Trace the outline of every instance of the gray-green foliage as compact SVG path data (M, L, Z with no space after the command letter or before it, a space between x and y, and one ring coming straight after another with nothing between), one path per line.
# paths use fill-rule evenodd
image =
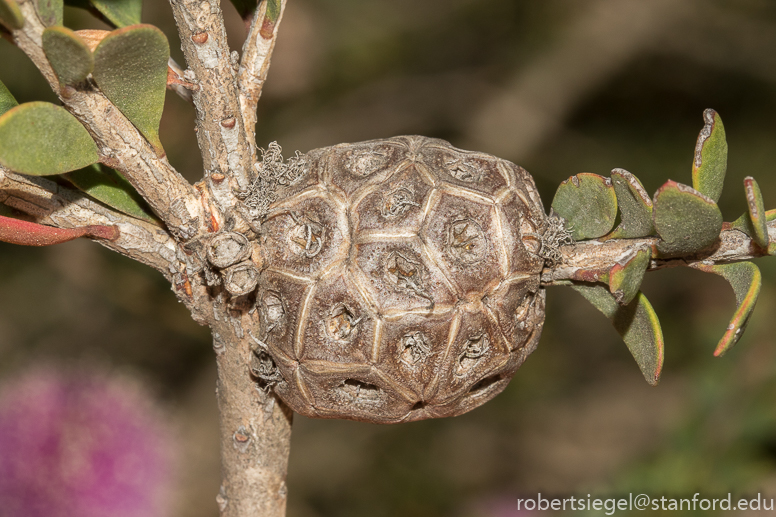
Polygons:
M63 175L64 178L80 190L97 200L130 216L150 222L157 223L157 219L153 215L149 206L126 179L120 173L101 164L95 164Z
M658 318L639 289L651 260L690 258L713 248L723 229L723 218L717 203L721 195L727 167L727 145L724 127L718 114L713 110L705 110L704 115L705 124L698 137L692 171L693 188L670 180L659 188L651 201L639 179L623 169L613 169L611 181L592 174L579 174L562 183L555 195L552 206L554 211L564 218L575 239L632 239L656 236L657 240L653 247L646 245L606 270L580 271L575 278L596 279L608 285L608 290L601 285L574 281L571 285L613 321L649 381L656 382L660 372L655 358L662 360L662 339ZM714 355L721 355L738 341L752 312L759 293L761 278L759 270L753 263L717 264L693 262L692 268L721 276L730 283L736 295L737 310ZM766 212L760 188L753 178L747 177L744 181L748 212L727 227L747 233L760 248L776 255L776 248L769 239L767 221L776 218L776 211ZM620 225L606 236L614 221L612 213L619 205Z
M160 155L164 154L158 132L165 100L169 47L166 37L158 28L148 25L135 25L113 31L100 42L94 52L94 79L100 89L106 96L138 129L146 138Z
M583 173L571 177L559 186L552 203L552 207L555 212L567 221L568 228L575 240L591 239L601 237L608 233L614 225L617 214L617 200L611 181L595 174Z
M65 0L65 3L74 7L78 7L91 10L97 13L109 23L116 27L123 27L141 23L142 6L143 0Z
M47 28L42 34L42 44L44 52L62 85L73 85L84 81L94 68L94 59L92 53L85 42L73 31L65 27L56 26Z
M715 242L720 234L723 220L721 212L715 202L692 188L669 180L655 193L653 216L654 226L661 240L658 244L658 249L661 255L667 257L686 255L702 250Z
M0 0L0 22L8 28L13 30L13 29L21 29L24 23L24 18L18 5L15 0Z
M97 162L99 158L96 145L87 131L74 117L63 108L46 102L31 102L17 106L0 116L0 164L16 172L33 175L53 175L78 169Z
M14 107L18 105L18 103L11 93L4 84L0 80L0 115L2 115L9 110Z

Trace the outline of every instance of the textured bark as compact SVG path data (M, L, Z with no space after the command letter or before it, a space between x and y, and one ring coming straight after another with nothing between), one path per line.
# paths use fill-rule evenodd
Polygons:
M257 106L269 69L271 57L277 37L279 27L286 4L286 0L280 0L279 14L275 23L265 18L268 2L262 2L252 21L243 49L243 57L238 75L239 99L246 131L249 136L249 142L255 142L255 126L257 118Z
M565 284L568 280L592 282L598 281L597 274L607 271L616 263L633 254L635 250L646 247L652 250L653 258L657 253L656 248L659 238L655 236L635 239L614 239L606 241L587 241L559 247L562 258L557 264L545 267L541 277L543 285ZM706 265L739 262L769 255L769 250L759 247L752 238L740 231L726 226L715 243L706 250L689 256L668 259L652 258L648 267L648 272L671 267L692 266L697 263ZM776 219L768 222L768 233L771 244L776 242ZM775 251L771 248L770 255Z
M263 392L251 377L249 370L252 354L250 337L242 332L237 317L222 307L214 309L222 314L221 321L213 325L214 347L217 355L218 375L217 395L220 413L222 472L222 485L217 499L222 517L273 516L284 516L287 496L286 478L292 418L292 412L272 394Z
M186 61L192 76L185 78L200 87L192 94L197 113L197 137L203 158L206 175L223 174L229 179L230 190L223 190L223 195L216 198L222 210L233 207L236 201L231 193L246 194L250 185L250 167L255 160L252 154L252 147L247 140L239 103L236 79L238 62L230 54L223 21L223 14L217 1L171 0L171 5L178 29Z
M97 240L103 245L128 257L150 266L171 278L171 268L175 269L177 263L175 242L163 228L113 211L81 194L62 187L49 179L15 174L0 166L0 202L28 215L35 222L61 228L72 228L90 225L118 225L121 237L115 241Z

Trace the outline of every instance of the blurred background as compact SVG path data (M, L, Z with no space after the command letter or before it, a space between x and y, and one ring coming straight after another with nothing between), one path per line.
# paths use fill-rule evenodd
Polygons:
M730 149L728 175L720 206L727 222L745 212L743 178L751 174L760 182L768 209L776 206L776 4L768 0L423 0L289 0L259 111L258 146L277 140L286 152L409 133L444 138L459 147L492 153L520 164L533 174L547 207L559 182L580 171L606 175L617 166L636 174L651 193L668 179L690 184L691 162L704 108L716 108L725 123ZM776 494L776 260L760 260L764 284L757 308L742 341L722 359L711 356L735 308L733 293L721 278L689 270L666 270L649 274L643 288L661 319L667 347L661 385L651 389L608 321L574 292L555 287L548 292L547 321L541 343L503 394L484 406L458 418L385 426L295 417L288 484L290 517L363 516L512 517L517 497L643 493L680 497L699 492L708 497ZM0 245L0 381L8 394L27 372L86 369L103 376L135 379L177 458L168 486L171 502L159 516L215 517L219 470L214 358L207 330L194 323L158 273L114 254L87 240L40 249ZM169 93L161 136L171 162L192 182L201 177L191 106ZM21 101L54 99L38 74L16 48L0 40L0 78ZM174 58L183 61L167 2L147 1L143 21L159 25L169 36ZM229 2L224 3L233 49L240 49L245 30ZM86 13L68 8L66 21L72 28L106 28Z

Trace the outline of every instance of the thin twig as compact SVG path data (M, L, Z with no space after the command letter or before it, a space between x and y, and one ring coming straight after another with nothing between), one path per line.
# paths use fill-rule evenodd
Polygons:
M26 176L14 173L0 166L0 202L32 217L35 222L61 228L73 228L91 225L119 225L120 236L116 241L98 240L103 245L121 254L150 266L159 271L169 278L171 270L177 269L176 243L165 230L155 225L112 210L93 201L81 193L65 188L46 178Z
M170 0L189 71L183 77L200 87L192 94L197 113L197 136L203 159L206 177L229 178L227 182L215 181L219 187L214 198L222 211L234 206L237 201L232 192L239 196L247 194L250 183L250 168L255 160L252 155L253 143L247 138L238 98L236 75L237 64L228 47L222 12L218 2L201 2L197 0Z
M660 237L646 237L634 239L615 239L604 241L583 241L558 248L563 258L555 265L544 269L541 276L542 285L548 285L569 280L596 281L590 273L607 271L611 266L640 248L646 247L655 250ZM724 229L715 245L705 251L679 258L653 258L650 262L648 271L673 267L690 266L697 263L704 264L719 264L745 261L769 255L769 250L761 248L747 234L735 229ZM776 244L776 220L768 221L768 231L770 242ZM771 255L776 252L775 245L771 243Z
M239 99L246 130L251 142L255 142L255 127L257 116L257 105L266 79L280 24L286 4L286 0L263 0L253 17L248 35L243 47L243 55L238 75Z

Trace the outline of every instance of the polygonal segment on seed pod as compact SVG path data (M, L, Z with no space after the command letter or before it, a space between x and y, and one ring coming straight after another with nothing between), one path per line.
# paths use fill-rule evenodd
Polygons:
M309 278L317 278L329 271L334 264L344 260L347 256L349 245L349 236L347 214L334 200L324 193L312 193L305 196L299 196L275 207L268 215L262 226L262 250L266 264L276 269Z
M323 149L317 149L306 153L301 174L293 178L280 178L278 182L277 199L284 200L289 198L298 194L306 189L311 188L320 183L322 179L325 160L321 160Z
M400 317L385 320L381 328L376 366L387 377L411 390L419 400L427 400L432 397L437 387L437 373L446 357L452 320L450 312L441 314L407 314Z
M493 313L500 329L509 344L511 350L522 347L532 333L537 322L543 321L543 306L539 289L539 276L534 276L519 278L515 278L504 283L494 292L486 297L483 302Z
M406 416L415 403L413 394L383 376L380 372L369 366L356 364L341 366L309 362L301 366L300 373L312 397L312 403L318 417L340 418L344 417L352 419L386 423L399 421Z
M432 187L424 175L420 174L415 165L408 165L405 169L395 174L386 182L373 185L371 189L364 191L360 200L355 202L353 226L356 232L373 231L385 233L417 233L423 220L423 212L427 197Z
M504 390L509 383L514 373L514 371L509 374L503 373L495 373L477 382L464 396L446 403L427 407L428 417L447 417L460 415L478 407L493 398Z
M542 244L541 239L542 227L545 217L543 212L541 218L537 218L533 215L529 199L520 191L516 191L504 198L496 207L502 231L503 238L502 242L508 258L508 270L512 273L523 273L538 274L542 269L544 261L539 255Z
M451 146L434 144L425 146L419 150L419 159L431 172L435 176L444 181L456 186L472 190L487 196L494 196L500 191L509 186L507 169L500 165L501 160L492 156L462 151Z
M272 387L275 393L277 393L285 403L289 405L295 412L309 416L316 416L310 410L311 405L313 398L310 393L309 389L304 382L299 368L299 364L287 365L280 361L276 361L279 370L283 380Z
M256 306L261 328L260 333L256 337L266 343L273 355L283 354L290 359L295 360L299 359L294 347L296 334L301 321L305 318L304 309L307 298L313 288L311 284L271 270L262 271L256 302Z
M502 229L494 205L472 199L459 192L437 191L421 231L421 237L427 245L432 258L440 266L457 288L459 296L464 297L470 294L477 294L494 286L507 274L507 261Z
M368 183L383 182L396 170L398 165L405 159L406 146L390 141L382 140L355 144L343 144L334 147L338 152L332 152L325 166L325 183L337 187L344 193L346 198L350 199L356 190Z
M388 315L415 311L428 312L435 309L442 310L455 304L457 300L452 288L443 274L427 254L419 238L382 240L378 242L359 243L355 247L353 277L359 287L378 309L381 314Z
M303 361L316 360L337 363L349 363L364 364L369 363L373 355L376 321L366 302L359 293L352 289L352 282L341 272L320 281L307 304L304 328L299 330L301 339L297 340L296 354Z
M526 219L534 222L537 228L542 228L547 217L545 211L533 179L528 172L518 166L514 166L518 173L516 186L511 190L526 207Z
M534 324L533 329L521 346L510 353L507 362L493 371L487 376L478 381L461 397L455 398L447 402L433 405L427 405L422 412L412 411L408 417L407 421L426 418L457 416L467 412L487 402L503 391L524 361L537 347L541 334L543 323ZM535 303L543 312L545 291L541 290L537 295Z
M481 304L472 303L465 307L461 312L460 325L440 372L439 391L428 401L433 404L443 404L453 399L459 398L476 386L478 382L496 373L509 360L509 348L496 323L490 319Z

